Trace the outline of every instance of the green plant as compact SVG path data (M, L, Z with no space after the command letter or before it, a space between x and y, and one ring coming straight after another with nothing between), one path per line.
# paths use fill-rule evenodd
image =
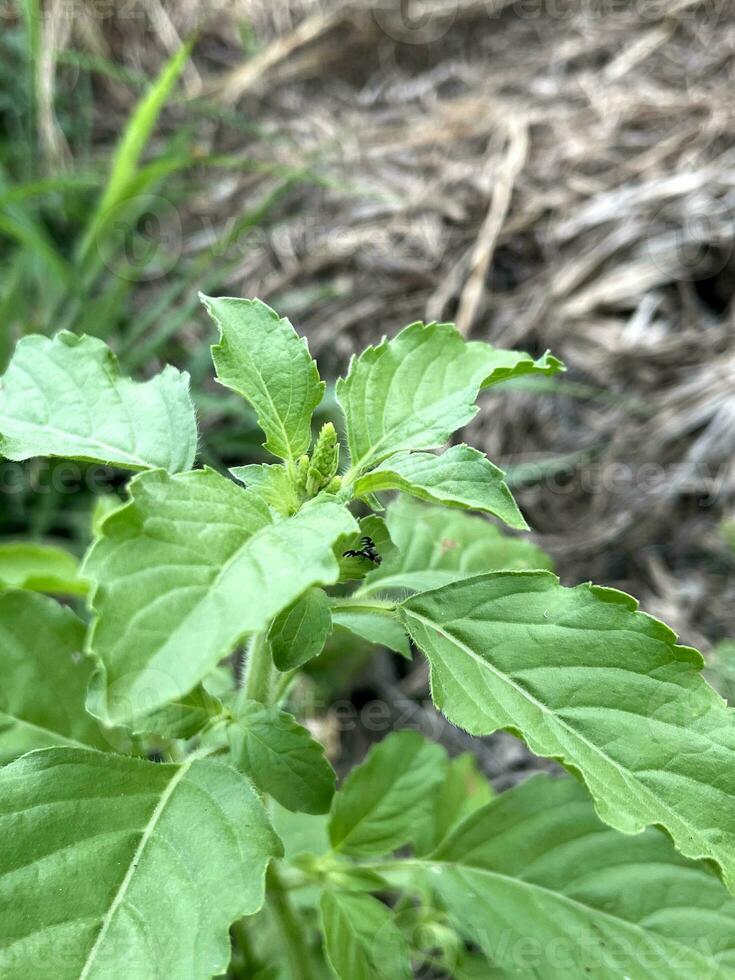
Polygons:
M288 323L259 301L203 298L221 333L212 353L218 380L251 403L276 463L235 468L231 476L193 467L198 435L186 376L171 368L141 385L123 377L102 341L65 334L21 340L0 387L0 452L12 461L44 453L135 470L126 501L103 512L81 570L56 552L11 550L2 556L0 610L3 673L0 788L0 901L0 970L4 977L210 977L372 978L399 977L735 977L735 854L735 730L732 713L701 677L702 658L620 592L591 585L563 588L538 549L465 512L482 511L521 531L527 526L498 468L465 444L436 453L476 412L479 391L525 375L552 375L561 363L465 341L450 324L414 324L355 358L337 386L350 462L339 472L340 446L333 427L324 425L312 449L312 416L325 388L307 348ZM408 730L381 740L335 791L335 776L318 741L288 710L290 694L338 629L410 656L409 640L429 659L434 703L451 722L478 736L506 728L572 773L564 778L538 777L496 798L468 755L449 759L443 748ZM379 493L402 493L383 516ZM42 592L69 596L78 613ZM79 608L86 591L92 621Z

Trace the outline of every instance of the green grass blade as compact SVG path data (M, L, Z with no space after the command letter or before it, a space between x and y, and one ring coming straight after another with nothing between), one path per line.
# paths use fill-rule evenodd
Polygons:
M166 103L190 55L192 43L187 41L167 63L155 81L141 99L129 120L114 157L106 187L83 236L79 251L79 257L82 262L87 257L92 246L102 232L109 214L128 194L130 186L136 175L139 161L162 109Z

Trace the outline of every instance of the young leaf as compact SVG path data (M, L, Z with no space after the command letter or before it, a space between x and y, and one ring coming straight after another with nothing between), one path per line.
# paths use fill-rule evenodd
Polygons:
M427 884L437 891L458 928L490 958L515 976L525 973L555 980L588 976L608 980L630 977L639 980L688 980L692 977L735 977L735 903L709 869L681 858L665 835L653 829L635 837L624 837L599 822L583 788L574 780L537 776L472 814L438 848L423 867Z
M275 616L312 585L335 582L339 569L331 547L338 536L357 527L347 509L334 503L315 501L292 517L275 524L265 503L212 470L200 470L172 477L160 472L141 475L129 483L131 502L111 514L102 526L103 536L93 546L83 566L84 575L97 585L92 600L97 616L91 635L91 647L105 668L95 687L95 713L118 722L129 722L187 693L246 636L263 630Z
M294 670L320 654L332 628L332 620L328 596L323 590L315 587L308 590L275 618L270 628L268 637L274 662L277 668L282 671Z
M281 464L253 464L229 469L233 477L245 484L245 486L258 496L278 515L288 517L298 510L300 503L293 483L285 466Z
M474 403L481 388L526 373L554 374L561 368L561 363L547 354L537 361L522 353L496 350L484 342L466 342L452 324L414 323L404 329L393 339L367 349L351 362L347 378L338 380L336 388L337 400L345 413L352 470L358 475L398 451L440 448L455 430L467 423L478 410Z
M333 799L329 826L330 838L334 849L356 856L380 855L388 853L411 841L432 818L433 791L444 779L447 761L445 752L439 745L428 742L417 732L403 731L390 735L371 749L364 762L350 773Z
M143 735L157 735L164 738L177 739L189 739L199 732L215 717L223 713L223 703L199 684L186 696L176 699L140 719L132 726L134 734Z
M479 736L504 728L520 733L534 753L553 757L583 776L601 817L617 829L633 834L652 824L665 826L682 853L691 858L709 858L721 867L728 885L735 888L735 811L728 801L735 792L735 715L701 677L702 657L694 650L676 645L676 637L663 623L637 611L636 601L621 592L587 585L566 589L547 571L485 574L409 598L399 610L412 639L430 658L433 700L452 722Z
M320 814L328 812L335 788L335 775L324 755L323 747L289 713L249 700L238 706L236 721L227 729L234 759L238 767L249 776L261 791L272 796L287 809L313 814Z
M399 654L407 659L411 659L410 645L404 629L393 614L387 615L382 612L373 610L369 607L361 608L356 606L344 608L335 607L332 612L332 620L335 626L341 627L373 644L385 647Z
M52 545L23 541L0 543L0 587L27 589L40 592L62 595L86 595L89 586L79 575L79 563L75 556L63 549Z
M485 455L467 445L457 445L438 456L431 453L400 453L385 460L377 467L358 479L355 485L356 496L391 490L398 490L430 502L465 509L484 511L497 517L514 529L529 529L504 479L505 473L490 462Z
M65 331L50 339L37 334L22 338L0 385L0 454L15 461L37 456L67 457L138 470L160 468L173 472L191 469L195 457L197 441L196 420L189 392L189 376L169 366L148 382L138 383L120 376L117 360L105 344L89 336L80 337Z
M84 707L87 685L94 666L83 655L85 626L70 610L43 596L29 592L0 593L0 673L3 679L0 688L0 765L34 749L58 745L90 746L103 749L109 747L97 721L86 712Z
M412 975L406 943L394 922L392 912L382 903L370 895L343 891L324 891L321 902L321 915L325 949L329 962L339 980L374 980L380 976L398 980L410 980Z
M305 339L299 338L290 323L259 300L208 297L202 294L201 299L220 331L220 342L211 349L218 381L245 397L258 414L258 423L266 435L265 447L274 455L293 462L310 447L311 440L311 420L314 409L321 401L325 385L320 379L316 364L310 356Z
M430 507L409 498L400 497L389 506L386 517L388 528L397 550L378 567L372 570L360 590L360 594L391 589L427 590L482 572L505 569L552 569L551 559L528 539L504 535L497 527L486 520L440 507Z
M190 760L177 767L68 747L31 753L0 771L0 825L5 843L0 854L0 974L5 977L78 977L85 980L120 976L209 978L226 970L230 952L228 928L234 920L257 911L263 902L265 868L270 858L282 852L260 801L244 777L225 765L208 760Z

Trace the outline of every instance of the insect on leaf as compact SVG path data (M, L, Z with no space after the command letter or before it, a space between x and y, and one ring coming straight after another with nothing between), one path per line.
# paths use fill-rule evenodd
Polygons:
M358 593L363 594L391 589L423 591L485 571L524 569L552 569L551 559L526 537L512 537L505 534L495 525L485 519L442 507L429 506L409 497L400 497L389 505L386 516L388 530L395 545L394 553L385 558L381 566L370 571Z
M291 518L274 523L270 511L259 498L209 469L171 477L160 472L141 475L130 483L131 502L109 516L84 565L84 575L96 584L92 602L97 616L91 635L91 646L103 669L96 680L93 703L95 714L119 723L132 721L190 692L244 637L265 629L273 618L312 585L335 582L340 570L331 548L338 536L357 527L347 509L335 503L314 501Z
M343 536L335 543L334 552L340 566L340 582L364 578L372 570L380 567L384 561L394 556L396 550L384 519L378 515L372 514L359 520L359 532ZM380 559L380 564L364 554L364 537L369 537L375 552ZM346 552L357 552L353 556Z

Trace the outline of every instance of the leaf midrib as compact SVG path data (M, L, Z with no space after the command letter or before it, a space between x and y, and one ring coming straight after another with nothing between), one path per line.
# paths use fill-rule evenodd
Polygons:
M149 819L144 828L142 836L121 883L102 921L99 933L86 958L79 976L79 980L87 980L96 958L117 911L124 900L147 846L164 811L176 788L196 760L192 757L178 768L165 788Z
M287 453L287 460L294 461L295 455L285 424L271 394L265 377L257 365L249 349L245 347L244 352L253 372L257 376L262 390L272 411L276 426L280 431L284 447ZM250 402L251 398L238 387L238 392ZM289 401L293 396L293 384L290 384ZM233 345L228 341L229 352L233 352ZM228 387L232 387L223 380L222 383ZM270 437L265 433L267 437L266 441L270 441ZM220 349L224 346L221 340ZM225 340L223 331L222 340Z
M113 452L116 455L112 458L105 457L106 462L115 462L120 463L120 457L124 457L130 463L145 469L155 468L157 464L143 459L120 448L88 435L71 432L58 428L47 423L42 424L24 420L21 425L34 429L60 436L66 439L73 438L79 438L92 447ZM17 423L16 419L6 415L0 415L0 426L6 422Z

